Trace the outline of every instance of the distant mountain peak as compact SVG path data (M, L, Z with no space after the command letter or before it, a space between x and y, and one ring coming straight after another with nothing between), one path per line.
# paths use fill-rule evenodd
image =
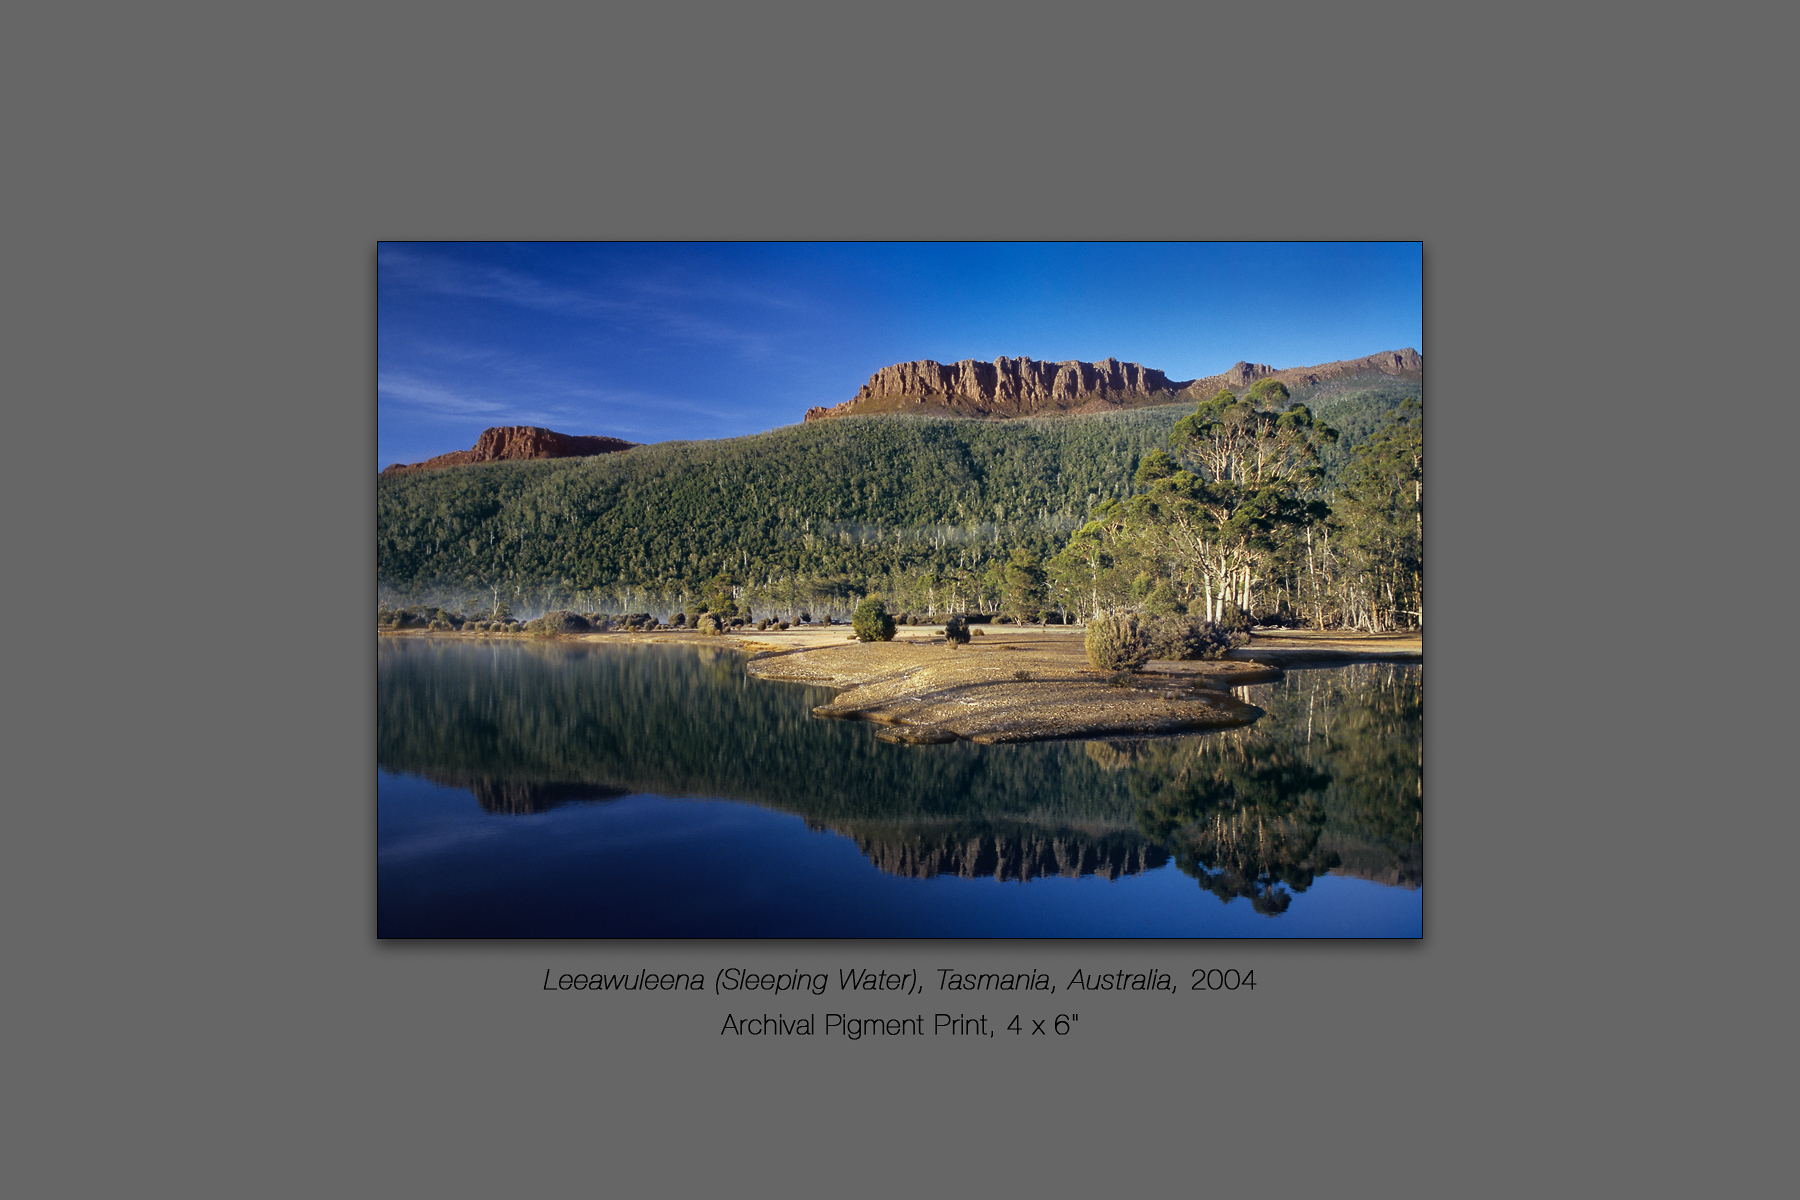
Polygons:
M1092 363L1000 357L991 363L971 359L945 365L928 359L896 364L877 371L852 399L835 406L809 408L804 418L807 423L844 416L897 412L988 418L1089 413L1205 398L1222 387L1240 389L1269 376L1288 384L1311 385L1333 378L1364 374L1422 377L1422 356L1411 347L1312 367L1279 368L1240 361L1221 374L1189 381L1171 381L1162 371L1110 358Z
M385 476L492 461L567 458L612 453L629 449L638 444L611 437L563 434L542 427L522 426L490 427L482 433L471 450L450 452L415 464L392 464L379 473Z

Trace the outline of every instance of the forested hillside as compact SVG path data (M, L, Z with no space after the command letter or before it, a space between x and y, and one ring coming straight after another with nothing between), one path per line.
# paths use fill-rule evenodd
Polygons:
M469 612L505 602L519 616L558 606L598 611L676 612L710 591L753 611L847 611L865 593L880 592L898 607L933 613L996 608L1005 602L1009 561L1034 578L1095 516L1145 490L1134 479L1147 455L1171 448L1171 433L1194 406L1181 404L1099 416L991 421L892 416L839 418L739 438L651 445L596 458L489 463L378 480L378 575L384 603L437 602ZM1385 377L1295 389L1291 401L1313 403L1319 422L1337 422L1345 435L1324 449L1308 494L1325 500L1352 469L1355 448L1374 439L1399 405L1419 395L1419 384ZM1047 577L1038 605L1093 605L1096 590Z

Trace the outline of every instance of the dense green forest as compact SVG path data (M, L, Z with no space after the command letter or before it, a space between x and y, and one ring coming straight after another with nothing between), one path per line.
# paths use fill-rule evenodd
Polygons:
M894 416L841 418L731 439L657 444L592 458L481 464L378 480L377 557L381 604L438 603L467 612L504 604L520 616L553 608L670 613L723 593L751 613L848 613L865 594L880 593L897 609L932 615L962 611L1071 614L1144 607L1221 616L1227 603L1260 617L1383 629L1421 621L1419 384L1377 376L1310 389L1253 388L1245 395L1096 416L993 421ZM1280 449L1280 469L1245 471L1243 457Z

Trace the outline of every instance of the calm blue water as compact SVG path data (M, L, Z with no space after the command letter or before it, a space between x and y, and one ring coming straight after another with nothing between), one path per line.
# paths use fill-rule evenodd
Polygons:
M895 746L875 740L873 726L811 718L823 690L749 679L735 655L693 647L559 645L383 638L379 648L378 931L381 937L1421 937L1422 929L1419 772L1420 668L1382 665L1299 672L1247 692L1269 714L1248 729L1181 738L1004 746Z

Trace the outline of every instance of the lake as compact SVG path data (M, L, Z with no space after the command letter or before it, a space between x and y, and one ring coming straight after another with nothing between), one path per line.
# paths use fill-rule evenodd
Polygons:
M1000 745L893 745L874 738L874 725L813 718L830 690L749 678L738 651L701 646L389 636L378 640L377 837L378 936L396 938L683 938L1422 937L1422 666L1375 663L1289 672L1282 681L1237 690L1266 714L1248 728L1180 737Z

